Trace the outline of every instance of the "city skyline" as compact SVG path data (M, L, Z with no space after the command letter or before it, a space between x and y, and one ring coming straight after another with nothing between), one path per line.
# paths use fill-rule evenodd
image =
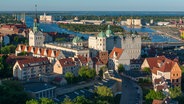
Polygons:
M95 0L91 1L87 0L75 0L77 1L71 0L64 1L56 0L32 0L21 0L17 1L13 0L2 0L4 1L0 1L0 11L34 11L35 9L35 4L39 5L38 6L38 11L184 11L184 8L182 8L182 5L184 2L183 0L174 0L176 1L170 0L161 0L163 1L157 0L152 1L146 0L141 0L137 1L131 0L127 1L117 0Z

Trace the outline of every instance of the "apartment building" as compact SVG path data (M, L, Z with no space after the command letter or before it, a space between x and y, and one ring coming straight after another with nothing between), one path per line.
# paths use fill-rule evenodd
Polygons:
M44 73L48 73L52 72L52 66L49 61L48 58L44 57L44 58L39 57L41 58L37 58L33 57L35 58L31 58L23 60L17 60L14 66L13 67L13 77L18 78L20 80L28 80L32 78L36 78L39 77L40 74Z

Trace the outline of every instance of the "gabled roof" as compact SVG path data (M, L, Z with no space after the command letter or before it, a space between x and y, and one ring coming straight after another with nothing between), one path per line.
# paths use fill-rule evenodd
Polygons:
M153 100L152 104L163 104L163 100Z
M43 47L41 47L27 46L23 44L19 44L16 49L16 51L24 52L22 51L27 52L32 52L33 50L33 54L39 55L42 56L50 57L54 57L57 58L61 53L62 55L62 51L56 49L52 49ZM52 55L53 53L53 56ZM64 58L64 55L63 56Z
M100 60L99 57L96 57L92 58L93 62L97 65L105 65L107 63L102 63L104 62Z
M122 54L124 50L124 49L114 47L110 54L109 53L109 58L113 58L115 54L117 61L119 59Z
M33 64L37 65L38 64L39 65L47 64L50 63L48 59L49 58L43 57L38 57L40 58L33 57L35 58L31 58L23 60L17 60L18 63L21 68L25 67L29 67L31 63L33 66ZM36 64L34 63L38 63Z
M158 67L153 67L152 72L152 73L157 75L157 71L166 72L171 72L172 69L175 64L178 64L176 62L170 61L172 62L167 62L163 63L160 67L156 68Z
M75 66L75 61L71 58L64 58L66 59L61 59L59 60L60 64L62 67Z
M158 67L156 68L160 67L158 66L158 62L161 63L159 62L163 62L167 59L166 58L165 56L157 56L159 57L146 58L147 61L151 69L154 67Z
M177 64L177 62L171 60L166 58L163 56L158 56L160 57L151 58L147 58L147 61L152 71L152 73L157 75L157 71L166 72L171 72L172 69L175 64Z
M77 59L83 64L89 63L88 62L92 59L90 57L86 57L79 55L77 55Z

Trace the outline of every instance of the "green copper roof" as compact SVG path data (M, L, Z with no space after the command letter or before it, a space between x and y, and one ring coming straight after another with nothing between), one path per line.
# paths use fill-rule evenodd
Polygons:
M98 35L98 37L106 37L106 35L102 30Z
M38 25L39 25L36 19L35 18L33 26L33 30L34 34L36 32L38 32Z
M113 35L114 35L112 31L110 29L110 25L108 25L108 29L106 31L106 35L110 36Z
M79 37L77 36L73 38L72 42L74 43L83 42L83 40Z

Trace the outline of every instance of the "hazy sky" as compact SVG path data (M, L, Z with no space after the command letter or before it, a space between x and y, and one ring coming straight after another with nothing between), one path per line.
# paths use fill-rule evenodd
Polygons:
M0 11L31 11L35 10L34 7L35 4L39 5L38 6L38 10L41 11L184 11L184 0L0 0Z

